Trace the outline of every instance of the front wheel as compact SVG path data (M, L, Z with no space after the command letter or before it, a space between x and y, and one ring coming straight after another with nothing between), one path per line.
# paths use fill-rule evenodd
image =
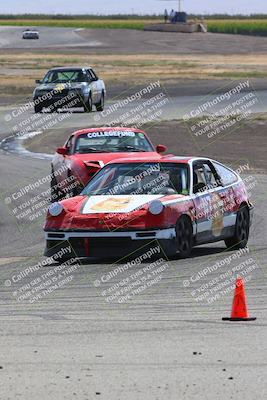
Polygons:
M91 95L90 95L87 102L84 105L84 112L87 112L88 113L92 111L93 103L92 104L92 99Z
M96 104L96 110L99 111L103 111L104 109L104 93L102 93L101 96L100 102Z
M193 237L192 226L191 222L188 217L182 216L181 216L176 225L176 243L177 251L178 251L181 258L186 258L190 256L192 250L193 244Z
M42 106L38 104L39 105L35 105L34 108L35 113L41 113L42 111Z
M250 224L249 213L247 206L244 205L239 209L237 214L235 227L235 231L234 236L231 237L226 239L225 240L226 247L234 250L236 249L240 249L246 247L248 241L249 235L249 228Z

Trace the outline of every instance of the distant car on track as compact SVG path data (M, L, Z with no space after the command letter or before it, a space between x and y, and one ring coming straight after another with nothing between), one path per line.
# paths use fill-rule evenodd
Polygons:
M131 159L122 159L109 163L95 175L80 195L51 205L48 212L45 226L46 244L45 255L52 256L67 246L71 247L70 257L123 257L139 251L154 241L160 244L163 254L170 256L178 254L182 257L189 256L193 246L223 240L228 248L234 249L246 247L253 211L253 207L248 197L245 186L240 176L229 168L216 161L206 158L166 156L141 158L137 155Z
M97 111L103 111L106 94L105 82L99 78L91 67L57 67L48 71L43 80L36 80L37 86L33 93L34 108L36 113L42 112L43 108L48 108L52 111L56 111L59 109L65 108L83 107L85 112L91 112L94 105Z
M71 196L76 195L84 188L92 177L97 172L109 162L121 158L131 158L137 154L145 160L152 156L159 159L161 158L161 154L167 150L164 145L159 145L155 148L145 132L141 130L131 128L115 127L104 127L100 128L93 128L81 130L72 133L63 147L58 148L56 153L53 158L51 166L51 192L52 202L67 194Z
M27 29L23 31L22 35L22 39L39 39L39 32L36 30Z

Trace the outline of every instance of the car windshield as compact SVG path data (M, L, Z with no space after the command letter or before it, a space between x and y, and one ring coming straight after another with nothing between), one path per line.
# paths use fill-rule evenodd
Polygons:
M77 82L86 82L90 79L89 78L85 70L73 70L69 69L71 70L52 70L47 73L43 80L43 83L52 83Z
M88 184L82 192L82 195L121 195L160 194L165 195L178 194L189 195L189 170L187 164L179 163L165 163L151 162L149 163L126 163L106 165Z
M111 152L151 152L155 151L144 133L124 130L109 130L105 131L99 131L91 132L84 134L78 136L75 144L74 153L78 153L82 154L96 152L94 153Z

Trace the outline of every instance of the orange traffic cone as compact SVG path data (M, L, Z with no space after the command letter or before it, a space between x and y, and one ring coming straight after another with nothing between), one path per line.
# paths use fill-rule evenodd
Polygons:
M256 318L254 317L249 317L249 315L247 307L246 294L245 289L244 282L242 278L237 278L235 292L233 301L231 317L230 318L224 317L226 318L222 318L222 320L233 321L249 321L256 320Z

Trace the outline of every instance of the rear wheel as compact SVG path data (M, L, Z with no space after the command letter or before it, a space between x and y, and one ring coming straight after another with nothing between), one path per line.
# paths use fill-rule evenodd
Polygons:
M181 216L176 225L176 237L177 251L178 251L181 258L185 258L190 256L192 250L193 244L193 238L192 225L190 219L184 216Z
M96 110L99 111L103 111L104 109L104 93L102 93L101 96L100 102L96 104Z
M92 111L92 105L93 107L92 98L90 94L88 100L84 105L84 112L87 112L88 113Z
M237 214L235 228L235 233L232 237L225 239L225 243L227 248L236 249L238 249L246 247L248 241L249 235L249 227L250 223L249 216L249 212L247 206L243 205L239 210Z

